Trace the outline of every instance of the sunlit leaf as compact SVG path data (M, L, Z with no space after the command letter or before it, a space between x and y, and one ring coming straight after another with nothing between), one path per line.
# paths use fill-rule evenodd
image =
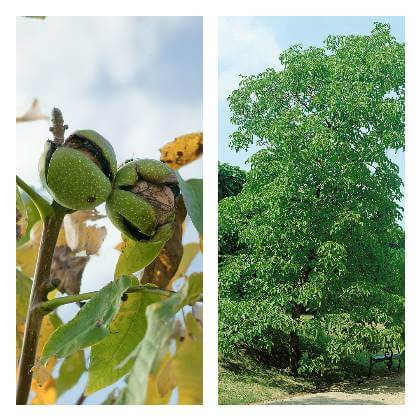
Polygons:
M156 369L156 364L159 362L161 355L166 353L175 323L174 315L185 305L193 305L202 295L202 273L195 273L188 278L180 291L164 301L149 305L146 311L147 321L147 330L139 348L131 373L128 378L128 385L125 393L124 400L126 404L144 404L147 396L147 389L149 373Z
M184 340L178 342L178 346L175 355L170 358L158 377L158 387L159 393L165 395L176 386L178 390L178 404L202 404L203 371L202 358L202 352L203 346L201 325L193 316L190 312L186 317L186 335Z
M132 361L120 367L121 363L131 354L143 337L146 331L147 324L146 313L146 308L151 304L159 301L161 297L155 294L139 293L130 293L122 304L118 313L111 325L109 335L100 342L92 347L90 358L90 364L88 374L88 383L85 393L88 395L115 382L129 371L132 365Z
M73 387L79 380L86 368L85 365L85 357L84 352L80 350L66 357L60 367L58 375L56 382L57 396L59 396L65 392Z
M167 240L173 235L174 223L168 223L161 228L155 235L154 237L147 241L135 241L128 239L124 240L121 249L121 254L117 263L114 277L118 278L122 275L130 275L142 269L152 262L159 254L164 246Z
M148 379L147 390L147 394L145 402L146 405L163 405L168 403L171 397L172 392L172 388L165 389L165 392L161 393L158 388L157 380L160 376L163 369L164 369L171 357L170 353L168 351L162 359L159 365L155 371L150 373Z
M181 136L163 146L160 150L161 154L160 160L172 168L177 169L201 157L203 149L203 133L192 133L182 136Z
M203 184L202 179L191 179L185 182L177 171L176 173L177 179L180 187L188 213L194 225L198 232L202 235L203 233Z
M66 357L75 352L98 342L108 335L109 331L109 326L119 309L121 304L121 296L130 284L130 279L124 276L118 281L110 283L102 289L82 307L78 314L71 321L59 328L54 332L45 346L40 360L44 363L52 356L61 357Z
M55 386L55 381L52 377L42 385L37 384L35 381L32 382L31 389L35 394L35 395L31 402L32 405L47 405L54 404L56 400L57 396L57 392Z

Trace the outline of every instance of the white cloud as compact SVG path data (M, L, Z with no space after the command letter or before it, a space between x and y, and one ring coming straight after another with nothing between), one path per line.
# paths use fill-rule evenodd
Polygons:
M60 106L71 131L80 128L93 128L108 138L115 147L119 161L132 157L159 157L158 148L175 137L184 133L202 130L201 107L196 104L186 104L176 98L170 98L139 88L139 79L164 62L161 52L161 46L166 39L175 35L185 22L182 18L51 18L42 21L18 18L17 31L17 114L24 112L34 97L39 97L43 111L48 113L53 106ZM37 160L49 135L47 121L19 124L17 128L17 172L30 183L38 184ZM97 83L103 72L112 84L112 93L99 91L108 87ZM190 176L201 177L201 165L184 168Z
M264 26L262 19L251 17L224 17L219 19L219 101L225 101L228 95L237 87L240 80L240 75L248 75L257 73L263 71L268 67L279 68L280 64L277 58L280 54L281 48L272 30Z

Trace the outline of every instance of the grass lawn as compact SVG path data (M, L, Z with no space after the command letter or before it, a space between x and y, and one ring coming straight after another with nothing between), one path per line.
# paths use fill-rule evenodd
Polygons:
M246 356L241 356L241 361L227 361L219 365L219 404L225 404L230 405L259 403L266 402L282 398L290 394L298 392L309 392L315 390L315 385L309 381L290 377L286 375L277 369L267 367Z
M219 404L226 405L256 404L283 399L297 393L313 393L319 391L324 391L332 386L341 382L350 380L356 382L358 378L366 378L368 370L368 354L362 354L352 360L347 372L337 370L334 374L321 378L296 378L288 375L279 369L268 367L248 356L242 355L234 360L224 360L219 363ZM387 377L388 373L384 365L380 364L374 367L373 376L382 376ZM397 365L395 361L394 371ZM401 367L404 368L404 362Z

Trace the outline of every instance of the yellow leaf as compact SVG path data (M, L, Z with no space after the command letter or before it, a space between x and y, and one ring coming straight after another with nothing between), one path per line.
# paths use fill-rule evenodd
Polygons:
M31 388L35 395L31 403L36 405L45 404L54 404L57 397L56 382L52 376L52 373L57 361L55 357L50 358L46 365L42 365L39 360L39 358L45 345L55 328L50 316L45 316L42 322L39 339L37 347L35 364L32 369L33 373Z
M40 220L33 225L30 234L30 239L25 244L21 246L16 249L16 263L21 269L23 273L29 277L33 277L36 265L37 257L43 229L43 222ZM58 237L56 246L66 245L65 237L63 228L61 229Z
M151 405L161 405L168 404L169 400L170 400L172 387L167 387L164 393L161 393L157 386L157 382L156 378L161 374L161 372L171 358L170 354L166 353L162 360L161 364L155 373L150 373L148 380L147 396L144 404Z
M35 381L32 382L31 389L35 394L35 395L31 402L32 405L45 405L54 404L56 400L57 394L55 386L55 380L51 377L47 382L42 385L37 384Z
M178 391L178 404L202 404L202 374L203 370L202 363L202 354L203 350L202 335L202 331L200 323L189 313L186 318L186 325L187 333L184 339L179 342L177 350L175 354L160 371L157 376L157 387L161 395L165 395L172 389L177 387Z
M193 133L181 136L163 146L160 150L161 154L160 160L172 168L177 169L201 157L203 149L203 133Z

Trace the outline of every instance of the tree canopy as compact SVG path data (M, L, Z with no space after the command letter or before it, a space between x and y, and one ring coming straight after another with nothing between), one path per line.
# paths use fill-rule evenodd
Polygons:
M219 201L224 198L237 195L242 189L245 182L246 176L246 172L238 166L231 165L227 163L222 163L218 162L218 197Z
M380 351L402 345L404 304L403 295L404 233L400 223L402 219L402 184L398 167L390 158L390 152L404 149L404 45L391 36L390 25L376 23L369 35L328 36L322 47L293 46L280 55L282 70L268 69L259 74L242 78L239 87L228 98L236 131L231 135L231 147L238 151L256 143L261 149L250 158L251 167L240 194L221 200L219 204L219 233L220 347L222 354L230 353L241 347L260 348L271 353L280 341L288 348L292 372L322 371L355 353Z

